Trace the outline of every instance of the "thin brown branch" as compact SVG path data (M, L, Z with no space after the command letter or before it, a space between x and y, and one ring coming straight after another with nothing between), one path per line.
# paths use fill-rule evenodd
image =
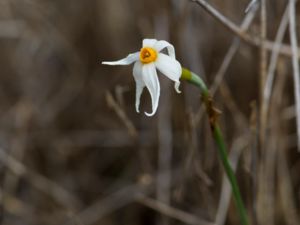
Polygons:
M263 92L263 90L266 78L267 66L267 59L266 42L265 42L267 35L267 19L266 4L266 0L261 0L260 15L260 37L261 41L260 50L260 79L261 95Z
M253 45L257 47L260 47L261 43L261 41L260 37L258 37L248 34L245 32L230 20L227 18L212 6L204 0L189 0L196 3L200 6L213 17L217 20L226 28L231 32L238 36L239 37L244 41L249 44ZM292 55L292 50L290 46L288 45L282 45L280 48L280 54L291 57ZM265 40L264 42L266 50L270 51L274 48L275 43L271 41L267 40ZM298 49L298 52L300 52L300 49Z
M282 206L283 210L285 216L286 224L291 225L295 225L299 223L300 219L298 214L297 213L296 205L295 200L293 193L293 187L291 173L290 173L287 159L286 154L282 151L278 151L277 160L278 167L277 168L278 177L279 177L281 181L279 187L278 185L279 198L281 201Z
M248 5L245 10L245 13L247 13L255 6L257 6L257 2L258 4L257 0L251 0L251 1Z
M233 58L238 50L240 45L240 39L239 37L235 37L232 42L230 47L227 52L222 63L215 76L214 82L211 86L210 91L211 95L214 96L219 87L222 82L226 72L228 68L231 63ZM244 31L248 30L255 16L258 7L257 5L253 5L253 6L249 12L245 17L240 26L240 29ZM199 111L195 117L195 122L198 123L202 117L204 112L204 107L201 107Z
M0 149L0 162L11 171L11 172L20 177L26 177L31 184L36 188L44 193L45 193L52 197L56 201L68 209L76 209L80 207L81 203L76 197L53 181L29 169L23 164L12 157L8 154L2 149Z
M163 80L161 83L161 88L165 90L165 94L160 97L161 106L158 112L158 117L157 124L158 130L157 134L158 140L158 172L156 190L156 197L158 201L162 202L168 206L171 202L171 194L172 172L173 146L173 136L171 120L171 115L172 113L170 105L167 103L171 102L171 86ZM169 20L166 13L163 9L157 16L154 25L156 35L164 39L169 39ZM164 225L170 225L170 220L166 217L158 217L157 224Z
M142 185L137 184L133 184L124 187L112 194L104 198L97 201L93 204L86 208L82 211L75 215L73 215L63 224L68 225L72 225L76 222L79 224L90 225L94 224L102 218L107 215L135 201L137 194L141 193L144 189Z
M275 39L276 46L272 51L270 59L269 68L268 66L267 80L266 80L264 89L263 98L264 104L263 104L266 108L266 113L268 113L269 109L270 100L273 87L273 84L275 75L275 71L278 60L280 46L281 46L284 35L288 24L289 18L289 10L288 5L281 20Z
M296 119L297 125L298 147L298 151L300 151L300 82L299 78L300 74L299 69L299 64L298 59L299 57L297 49L298 49L297 39L296 24L296 11L295 7L296 3L296 0L289 0L289 22L290 34L290 38L292 49L292 60L293 70L294 84L294 88L296 107L296 115L297 113Z
M186 224L193 225L215 225L215 223L207 221L204 220L192 214L183 211L172 207L168 205L150 198L143 195L139 195L137 198L137 201L142 204L150 208L170 217L180 221Z
M215 76L214 82L211 86L210 91L213 96L217 90L220 85L229 66L232 60L239 48L240 44L240 38L236 36L233 40L231 45L227 52L221 65L216 75ZM251 24L255 16L257 9L257 5L253 5L252 9L247 14L242 22L240 26L240 30L247 31Z
M259 76L259 84L260 90L259 88L260 100L260 133L259 131L260 137L260 147L264 149L265 135L267 123L267 115L265 109L263 98L264 87L265 85L267 73L267 54L266 45L265 41L267 36L267 23L266 0L261 0L260 3L260 38L261 42L259 50L260 61L259 62L260 67Z
M133 138L137 137L137 131L135 127L128 117L124 110L123 109L116 101L113 97L111 93L110 92L106 92L106 100L109 106L110 107L115 111L118 117L119 117L126 127L129 133Z

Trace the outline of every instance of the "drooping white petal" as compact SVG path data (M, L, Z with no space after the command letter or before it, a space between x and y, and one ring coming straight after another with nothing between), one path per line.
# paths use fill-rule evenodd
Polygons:
M127 57L120 60L114 61L107 61L109 62L105 61L101 63L103 64L110 65L127 65L131 64L136 61L139 60L139 55L140 53L138 52L134 52L136 53L129 54Z
M175 50L173 45L166 41L162 40L158 41L157 41L154 46L155 49L159 52L165 48L167 48L169 56L173 59L177 58L175 56Z
M145 88L145 84L143 80L142 71L142 63L140 61L136 61L133 68L133 74L136 84L136 100L135 104L136 110L139 114L139 112L140 99L144 86Z
M143 39L143 47L153 47L157 41L156 39Z
M146 115L149 116L153 116L157 110L159 100L160 92L160 86L156 70L154 63L150 63L148 64L144 64L142 67L142 73L144 82L146 86L150 93L152 101L152 112L150 113L145 112Z
M174 87L177 93L181 93L180 88L179 90L180 82L181 81L176 81Z
M159 53L158 56L157 60L155 61L155 65L159 71L175 82L175 88L178 93L180 93L179 86L180 85L180 81L179 81L182 71L182 69L180 63L176 60L162 53Z

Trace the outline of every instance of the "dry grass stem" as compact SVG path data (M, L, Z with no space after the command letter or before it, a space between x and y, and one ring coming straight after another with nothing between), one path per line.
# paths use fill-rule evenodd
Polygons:
M189 0L195 2L202 7L211 15L220 22L229 30L239 37L244 41L257 47L261 47L261 39L255 36L252 36L246 33L237 26L234 23L224 16L218 11L204 0ZM293 53L291 47L286 45L282 45L280 49L280 53L287 56L291 57ZM266 40L265 40L263 44L264 44L266 49L270 52L276 45L272 41ZM300 49L297 48L299 53Z
M137 197L137 201L142 204L146 206L159 212L160 213L172 218L173 218L186 224L195 225L215 225L216 223L205 221L203 219L199 218L194 215L175 208L146 196L140 195L138 196Z
M298 151L300 151L300 78L299 57L296 27L296 11L295 7L296 3L296 0L289 0L289 24L290 38L292 50L292 63L293 67L294 87L295 98L296 112L297 134L298 138Z

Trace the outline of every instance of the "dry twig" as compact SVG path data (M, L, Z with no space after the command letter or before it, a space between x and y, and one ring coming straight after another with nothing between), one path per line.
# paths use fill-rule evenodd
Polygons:
M298 139L297 144L298 142L298 151L300 151L300 78L300 74L299 69L300 71L299 64L298 59L299 59L297 39L296 26L296 9L295 11L296 0L289 0L289 22L290 38L292 50L292 63L293 67L294 87L295 99L296 111L297 133Z
M195 225L216 225L215 223L206 221L194 215L175 208L163 203L150 198L144 195L138 195L137 197L137 201L142 204L148 207L157 211L158 212L175 219L182 222L186 224Z
M260 47L261 43L261 39L255 36L252 36L246 33L242 30L236 25L204 0L189 0L196 3L202 7L204 9L212 16L225 26L227 29L239 37L247 43L251 44L257 47ZM290 46L286 45L282 45L279 52L284 55L291 57L292 55L292 50ZM264 41L265 48L269 51L270 51L275 47L275 43L271 41L267 40ZM298 49L298 52L300 52L300 49Z

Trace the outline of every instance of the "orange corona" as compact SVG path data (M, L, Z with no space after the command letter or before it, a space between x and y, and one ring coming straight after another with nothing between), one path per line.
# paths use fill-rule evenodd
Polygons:
M140 52L140 61L145 64L150 63L156 60L157 56L157 53L155 49L148 47L143 47Z

